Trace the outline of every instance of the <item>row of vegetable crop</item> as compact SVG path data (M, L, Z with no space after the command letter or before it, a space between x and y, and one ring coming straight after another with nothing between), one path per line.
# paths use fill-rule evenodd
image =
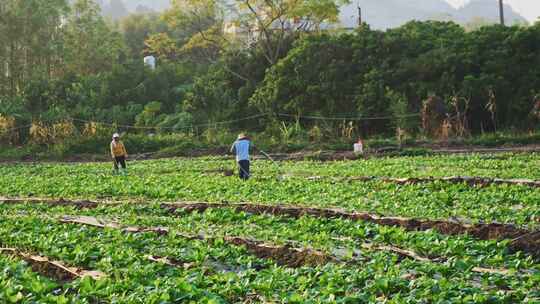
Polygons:
M470 176L511 179L515 178L530 179L540 179L540 173L536 169L540 164L539 153L524 153L516 154L508 153L491 155L487 154L439 155L407 157L394 157L361 159L354 161L332 161L328 162L312 161L281 161L278 165L267 160L262 156L254 161L254 169L262 175L274 173L281 169L295 175L350 176L378 176L401 177L421 177ZM177 172L177 169L194 171L226 169L231 169L235 166L234 161L221 158L200 158L195 161L191 159L174 159L178 166L161 167L161 161L149 161L162 169L162 173Z
M1 233L4 244L61 260L70 265L103 271L109 276L97 282L87 279L79 280L65 286L64 290L71 290L75 292L63 294L75 303L113 302L118 303L161 303L187 301L221 303L228 297L233 300L243 296L241 292L242 279L230 282L232 274L225 272L212 273L211 269L205 270L205 261L214 259L229 264L249 265L257 262L238 248L215 244L211 245L198 241L191 241L173 237L157 237L152 233L134 234L128 235L116 230L82 227L66 224L62 225L55 221L41 219L37 217L20 217L16 219L5 218ZM188 262L192 262L198 266L187 269L170 267L147 260L146 255L169 255ZM255 271L246 265L247 272L243 275L249 276Z
M359 182L354 181L340 182L329 180L318 180L312 181L294 177L278 181L275 176L255 177L247 182L243 182L234 177L224 177L220 175L194 171L183 171L184 161L167 160L160 162L140 162L132 166L128 176L114 176L106 169L104 164L66 165L44 165L10 166L0 168L0 195L25 197L34 196L77 198L96 198L164 200L174 201L179 200L220 201L301 204L324 207L337 207L352 210L375 212L387 215L434 218L448 218L453 217L477 221L514 223L534 227L540 225L540 189L525 186L511 185L493 185L482 188L444 182L437 182L414 185L398 185L379 181ZM208 161L195 160L192 166L209 167ZM310 170L309 164L305 164L305 169ZM337 168L343 164L336 163Z
M231 302L242 301L253 295L259 295L265 299L270 299L293 303L344 303L375 302L385 297L391 299L390 303L401 303L415 299L433 300L463 299L476 302L503 301L510 303L517 300L523 300L530 296L530 291L496 292L482 289L484 284L488 286L495 282L487 280L470 283L468 279L454 276L447 277L441 274L445 270L405 262L398 265L386 255L374 255L370 263L362 266L361 270L353 270L335 264L317 268L288 269L271 267L265 271L256 270L252 268L235 273L214 273L210 270L200 266L185 270L147 263L140 255L136 257L131 246L126 246L125 235L116 235L114 241L107 238L105 241L94 238L87 239L79 233L68 230L67 234L77 239L77 254L80 259L89 258L96 259L103 269L111 272L111 279L95 283L88 280L74 283L70 288L77 292L72 297L74 302L92 302L99 301L123 303L162 303L183 301L188 299L203 303L212 298L212 302ZM162 243L158 248L171 254L179 252L176 248L181 247L184 253L189 245L174 243L165 248ZM412 267L416 278L411 282L402 277L403 273L409 274ZM198 252L200 258L196 262L203 265L207 258L207 252ZM152 236L145 236L146 250L153 246ZM96 247L108 251L105 255L91 250ZM65 249L67 244L61 242L53 246ZM89 249L84 246L86 242L94 244ZM221 253L227 256L229 262L234 261L234 257ZM217 246L213 250L219 249L222 253L224 248ZM438 290L433 292L435 285Z
M510 253L506 246L509 241L481 241L468 236L453 236L443 235L431 230L419 232L407 232L403 228L383 226L364 222L341 219L329 219L306 216L296 219L278 216L249 214L244 212L238 212L233 209L209 209L202 213L176 211L171 214L168 210L157 205L139 206L130 205L106 206L88 210L79 210L68 207L58 207L52 208L42 205L1 206L0 214L7 216L21 214L36 216L46 213L56 218L60 218L65 215L78 215L91 216L112 221L118 217L124 225L144 227L171 227L179 231L197 234L201 232L212 235L229 235L254 238L282 245L285 240L306 247L310 247L330 253L338 249L342 252L350 253L364 243L373 243L396 246L414 251L421 255L429 257L444 257L456 259L467 266L484 266L513 269L517 271L524 269L537 269L540 273L540 266L531 258L522 253Z
M6 244L33 250L81 266L99 269L110 274L110 282L97 287L87 282L87 291L81 292L79 282L71 286L78 291L77 300L97 298L125 302L144 300L149 303L185 295L185 290L176 293L171 289L180 277L194 285L190 290L210 290L217 301L233 302L254 295L276 300L289 299L283 302L311 302L330 303L334 298L347 299L351 302L374 302L385 296L393 303L435 302L461 299L478 303L491 301L512 303L512 301L533 301L540 296L537 288L540 278L534 273L523 278L492 275L478 276L466 270L471 267L465 262L442 264L423 263L407 260L399 263L395 255L383 252L363 253L370 259L355 268L332 264L316 268L290 269L272 266L270 262L254 258L241 249L221 243L208 244L203 241L190 241L177 237L174 232L167 236L160 237L152 233L127 235L119 231L60 224L52 219L44 219L40 216L47 211L37 207L2 207L3 223L0 234ZM354 246L353 242L331 243L332 236L356 237L368 231L373 241L385 241L376 238L384 231L368 225L346 229L351 223L341 220L326 221L306 218L293 222L281 218L239 214L224 210L167 219L159 216L159 211L152 215L152 207L141 210L124 206L115 210L103 209L81 212L89 215L116 217L129 224L168 225L175 231L223 231L229 233L245 233L267 240L277 241L286 239L327 249L334 245ZM198 265L188 270L164 268L145 259L146 254L174 257ZM499 250L495 244L458 239L455 244L461 244L449 250L452 255L463 245L474 256L474 251L491 253ZM205 263L209 258L240 271L217 273L192 281L193 276L207 273ZM414 235L410 237L412 243L424 242L424 247L431 238L433 246L444 247L452 242L436 240L440 237L429 232L424 240ZM515 259L505 265L522 260L522 264L532 268L537 267L524 257L504 255L503 259ZM74 214L76 210L64 207L51 209L48 215L53 216L67 213ZM141 292L151 289L156 279L161 283L158 294ZM408 234L394 231L391 239L408 238ZM199 300L209 295L194 292L190 296ZM319 228L320 232L299 229L304 225L313 229ZM494 291L489 288L508 288L512 291ZM257 271L253 265L265 266L267 270ZM275 237L263 231L275 231ZM490 260L480 258L481 263Z
M277 172L281 169L293 174L304 175L345 176L377 176L400 177L418 177L473 176L512 179L518 178L527 179L540 179L540 173L537 169L540 165L540 153L523 153L517 154L508 153L504 154L475 154L403 157L397 157L362 159L354 161L335 161L329 162L307 161L289 161L279 162L279 166L272 162L262 159L254 160L254 170L261 175L266 175ZM167 174L181 174L185 172L203 172L211 170L231 169L235 167L233 159L215 158L210 158L188 159L184 158L131 162L136 168L142 166L156 173ZM24 169L28 174L48 174L42 171L48 172L52 176L63 174L68 170L82 167L94 174L109 174L112 168L109 163L94 164L90 163L69 164L48 163L36 164L6 164L2 166L8 171Z
M472 265L479 266L483 264L493 267L527 268L534 267L533 261L520 255L510 254L505 246L508 241L479 241L467 236L444 236L433 231L417 232L406 232L402 228L381 226L364 222L341 219L324 219L307 216L296 219L265 215L253 215L228 209L210 209L203 213L191 213L177 212L173 215L158 206L138 207L127 205L108 207L82 211L63 207L52 208L36 205L30 206L12 206L4 210L6 216L19 213L29 214L37 216L46 213L57 218L67 214L92 216L108 219L121 218L123 224L130 226L153 227L172 227L188 233L204 232L214 235L230 235L250 237L281 244L284 239L303 245L330 252L335 248L353 249L363 242L373 242L411 249L425 256L448 256L458 258L467 258Z
M402 177L422 177L473 176L512 179L516 178L531 179L540 179L540 173L537 169L540 165L540 155L536 153L520 154L499 154L493 155L475 154L427 156L409 157L373 158L366 160L330 162L289 162L283 165L293 172L305 172L313 175L334 176L379 176ZM276 167L270 165L269 168Z

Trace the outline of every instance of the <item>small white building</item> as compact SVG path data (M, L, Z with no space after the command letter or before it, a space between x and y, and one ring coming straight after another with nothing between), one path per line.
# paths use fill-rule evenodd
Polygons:
M156 66L156 58L153 56L147 56L142 60L144 60L144 64L149 67L151 68L149 69L155 70Z

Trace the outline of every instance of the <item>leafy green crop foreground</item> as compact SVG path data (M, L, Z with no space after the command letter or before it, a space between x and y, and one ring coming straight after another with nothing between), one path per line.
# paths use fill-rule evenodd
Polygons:
M277 168L269 162L255 161L254 166L254 178L245 184L234 177L225 177L214 170L230 166L230 162L204 159L200 160L171 160L149 161L132 163L128 177L112 176L109 164L58 164L8 165L0 168L0 195L84 198L142 199L165 201L183 200L216 201L306 204L325 207L338 207L351 210L370 211L388 215L435 218L464 218L476 221L495 221L522 225L537 226L540 222L540 189L523 186L496 185L480 188L466 185L441 182L413 185L399 185L377 181L364 182L352 181L340 182L326 179L309 181L302 177L291 177L277 180ZM329 175L389 175L402 176L413 171L415 159L420 167L433 162L433 168L441 168L438 174L452 175L456 173L446 169L453 166L470 171L468 175L475 172L474 165L493 166L490 176L503 176L509 178L538 177L538 154L526 155L509 155L485 163L480 161L483 156L471 156L470 160L462 156L423 158L387 159L352 162L318 163L311 162L283 163L282 169L314 175L324 174ZM399 169L401 159L403 169Z
M252 215L230 209L210 209L203 213L187 213L179 212L174 215L156 205L143 206L123 205L113 207L105 206L90 210L77 210L72 208L60 207L51 208L42 205L21 206L5 206L0 208L0 214L7 217L20 215L37 216L44 213L55 218L61 218L65 215L76 215L95 216L101 219L121 219L122 223L129 226L150 227L171 227L178 231L188 233L201 233L213 235L228 235L248 237L280 244L287 240L299 244L330 252L337 248L352 250L363 242L369 242L393 245L411 249L425 256L443 256L468 259L475 266L486 265L492 267L507 267L512 268L518 265L517 270L536 267L531 258L524 258L523 254L513 255L508 253L505 242L489 241L479 241L467 236L444 236L432 231L422 232L407 232L401 228L383 226L340 219L322 219L306 216L299 219L285 218L267 215Z
M53 282L48 279L33 273L26 263L11 257L0 255L0 298L3 303L18 303L22 302L37 303L69 303L60 285Z
M171 211L160 206L164 201L257 202L263 204L300 204L402 216L513 223L535 229L540 226L540 189L515 185L495 185L476 187L437 181L414 185L402 185L380 182L337 181L332 179L308 180L305 176L429 176L474 175L509 178L539 178L537 154L504 154L495 156L469 156L407 157L348 162L308 162L282 163L281 169L266 161L254 161L254 178L247 182L221 175L221 171L232 167L231 162L217 159L174 159L154 161L131 162L128 176L112 176L110 164L47 164L5 165L0 167L0 196L105 199L125 202L119 205L103 205L93 209L33 204L0 205L0 247L11 247L59 260L68 265L104 272L108 277L97 281L87 278L61 283L33 272L26 262L0 254L0 294L2 301L16 303L382 303L537 303L540 299L540 262L522 252L513 253L508 250L508 241L481 241L468 236L445 236L430 230L417 232L365 222L304 216L299 218L248 214L231 208L209 209L204 212ZM306 266L295 268L278 266L271 257L259 258L245 247L225 242L225 236L238 236L272 244L316 249L339 260L316 267ZM168 233L161 235L155 232L129 233L116 229L61 223L60 218L67 216L90 216L131 226L168 228ZM430 260L418 260L386 250L369 248L365 244L392 246L413 252ZM163 257L179 262L171 266L148 257ZM186 234L212 236L212 241L186 238ZM477 266L506 272L482 273L473 271ZM129 204L136 199L140 204Z
M353 235L356 229L346 230L347 222L338 231L312 234L305 230L297 230L298 226L333 225L323 221L309 225L309 219L303 219L300 223L283 221L278 218L237 214L227 211L212 212L179 219L143 215L140 210L125 211L126 207L113 210L106 209L82 212L88 214L97 213L139 224L167 225L173 229L170 235L160 236L154 233L126 234L116 230L64 224L54 220L55 215L77 212L70 208L38 209L4 208L1 216L5 224L0 231L0 236L8 245L27 248L74 264L98 269L109 274L109 280L96 283L81 281L71 285L78 293L72 297L75 301L109 300L122 303L155 303L190 299L204 302L210 298L218 302L244 301L251 296L258 296L262 299L292 302L330 303L341 298L341 303L376 302L386 298L392 303L414 302L420 299L431 302L453 301L461 299L478 302L496 301L510 303L538 297L538 275L530 261L523 264L533 271L524 277L517 276L503 277L496 275L476 275L468 271L471 261L458 259L445 264L420 263L412 260L399 261L395 255L382 252L365 252L367 260L353 267L330 263L324 267L291 269L275 266L268 260L255 259L241 248L218 243L208 244L202 241L189 241L175 235L176 230L199 232L214 229L230 233L240 233L244 230L257 237L272 239L269 235L265 236L262 224L270 231L276 230L276 238L280 240L293 239L329 248L324 242L326 234L344 237ZM190 269L180 269L154 263L144 257L149 254L170 257L192 263ZM398 232L387 232L368 225L363 229L371 232L367 238L377 239L377 235L382 235L390 241L399 239ZM480 242L474 250L498 251L496 244ZM435 242L436 235L427 235L423 242L430 240L443 248L443 242ZM217 265L225 265L225 270L216 270ZM518 266L519 255L513 258ZM174 288L177 283L186 288ZM42 219L45 213L51 219ZM220 262L209 264L208 260ZM422 242L420 237L414 242Z

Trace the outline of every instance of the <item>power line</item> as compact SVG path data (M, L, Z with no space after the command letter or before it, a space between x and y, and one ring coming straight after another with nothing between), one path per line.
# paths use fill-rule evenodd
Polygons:
M359 121L382 120L388 120L398 118L403 118L416 117L420 116L420 113L413 113L415 114L399 115L390 116L370 117L333 117L311 116L296 115L288 114L277 114L278 116L302 119L317 120L329 120L340 121L344 120L355 121Z
M209 122L201 124L196 124L186 125L179 127L153 126L145 126L125 125L100 121L71 118L64 119L85 123L93 123L118 128L138 130L154 130L158 129L165 130L174 130L174 131L205 127L218 126L231 124L239 122L252 120L269 116L274 116L286 118L290 118L310 120L341 121L364 121L389 120L399 118L408 118L421 116L419 113L400 115L386 116L372 117L331 117L302 115L297 115L282 113L262 113L259 114L237 119L224 121L213 122ZM9 133L32 127L33 124L23 126L0 131L4 133Z
M219 125L225 125L234 123L244 121L250 120L267 116L270 114L266 113L264 114L259 114L238 119L226 121L214 122L210 122L202 124L197 124L187 125L180 127L151 126L143 126L125 125L121 125L113 123L94 121L79 119L71 119L75 121L87 123L93 123L105 125L113 127L128 129L152 130L159 129L172 130L187 129L212 126Z

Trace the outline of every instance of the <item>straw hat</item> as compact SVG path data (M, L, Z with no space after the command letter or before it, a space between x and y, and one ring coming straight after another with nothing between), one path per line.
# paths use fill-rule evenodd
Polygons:
M240 133L238 136L238 140L241 140L247 138L246 134L244 133Z
M112 137L113 139L118 138L120 138L120 135L118 133L114 133Z

